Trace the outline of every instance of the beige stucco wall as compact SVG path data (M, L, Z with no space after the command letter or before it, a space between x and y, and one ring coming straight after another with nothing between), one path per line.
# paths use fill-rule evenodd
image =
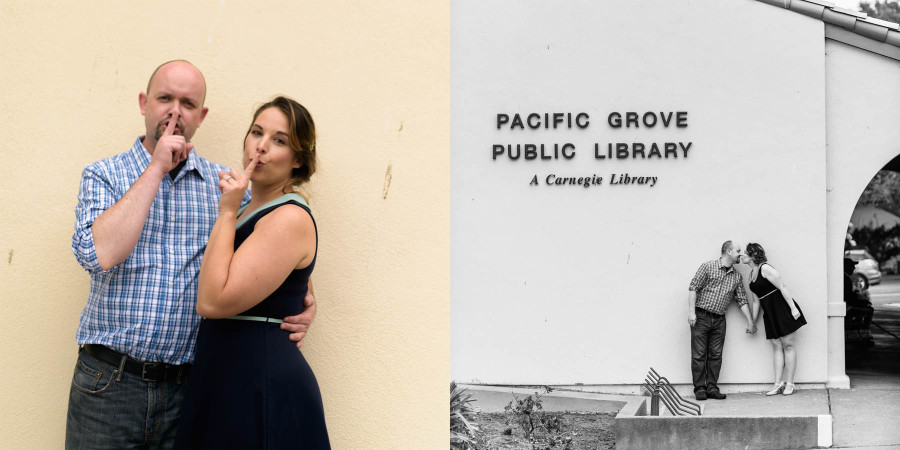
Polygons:
M202 155L214 161L238 166L242 137L255 105L278 93L293 96L310 108L318 127L320 168L312 183L312 203L320 231L320 254L314 278L319 305L318 316L303 350L317 375L324 398L329 429L335 448L440 448L447 445L447 374L449 370L448 202L449 176L449 7L447 2L384 1L380 2L326 1L243 3L221 1L142 3L107 1L85 3L3 0L0 4L0 98L3 174L0 178L0 249L3 257L0 266L0 380L0 448L59 448L63 445L68 392L76 351L74 332L88 292L88 277L72 257L70 246L79 177L85 164L126 150L144 128L137 101L153 69L163 61L181 57L192 61L207 75L209 115L193 140Z

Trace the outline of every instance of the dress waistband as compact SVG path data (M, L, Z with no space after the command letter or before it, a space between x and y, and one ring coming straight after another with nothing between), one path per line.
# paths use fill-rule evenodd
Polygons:
M227 319L256 321L262 322L275 323L279 324L284 322L284 320L267 317L255 316L239 315L236 315L225 318Z

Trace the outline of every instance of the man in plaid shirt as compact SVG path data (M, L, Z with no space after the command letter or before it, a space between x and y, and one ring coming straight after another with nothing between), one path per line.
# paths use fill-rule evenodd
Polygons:
M688 321L691 328L691 367L693 378L694 392L697 400L716 399L725 399L726 395L721 393L717 384L722 362L722 354L726 329L725 315L729 304L732 300L737 302L748 323L746 333L756 333L756 327L751 317L741 275L734 267L739 261L742 252L741 245L727 240L721 247L721 256L717 259L703 263L698 269L689 286L689 308Z
M199 157L190 140L209 110L204 106L206 87L204 76L188 61L165 62L151 75L146 92L139 95L139 104L147 132L135 140L130 150L86 166L81 179L72 248L79 263L91 274L90 292L76 335L80 347L70 392L66 436L66 448L171 448L195 351L195 340L200 318L196 313L197 284L200 262L219 207L218 171L228 169ZM286 318L281 328L287 331L284 337L300 344L315 314L315 301L309 294L303 314Z

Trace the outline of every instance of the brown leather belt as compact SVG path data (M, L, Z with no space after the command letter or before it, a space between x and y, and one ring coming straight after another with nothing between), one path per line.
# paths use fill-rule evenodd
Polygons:
M173 365L164 363L151 363L135 360L122 353L113 350L101 345L93 344L86 344L81 348L92 356L106 363L116 367L122 367L123 357L125 360L124 367L124 371L140 377L144 381L164 382L167 381L180 383L188 380L192 366L192 364Z

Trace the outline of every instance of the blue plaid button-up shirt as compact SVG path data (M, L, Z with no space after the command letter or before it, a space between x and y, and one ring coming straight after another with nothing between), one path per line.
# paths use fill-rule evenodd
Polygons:
M128 151L92 164L84 168L79 192L72 248L78 262L91 274L90 295L81 316L76 338L79 344L101 344L142 361L180 364L193 361L196 333L200 318L195 312L198 275L202 256L218 211L217 205L219 196L217 171L229 169L208 161L191 151L183 168L173 181L169 176L163 178L135 248L126 260L106 272L98 264L91 227L95 219L119 200L148 167L151 154L143 147L140 136ZM249 201L249 192L243 201Z

